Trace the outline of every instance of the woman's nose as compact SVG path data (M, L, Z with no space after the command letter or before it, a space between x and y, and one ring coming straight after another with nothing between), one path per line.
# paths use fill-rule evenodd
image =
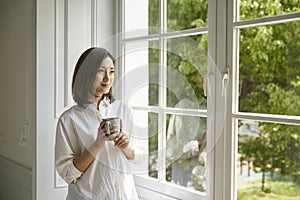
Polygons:
M109 78L109 72L107 71L105 71L103 80L105 81L109 81L110 76Z

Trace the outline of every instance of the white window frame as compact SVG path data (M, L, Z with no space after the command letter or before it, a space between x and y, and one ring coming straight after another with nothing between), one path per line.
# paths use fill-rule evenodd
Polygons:
M207 117L207 111L205 110L178 109L172 108L166 106L166 89L163 84L166 80L166 72L164 68L161 68L159 73L160 75L159 79L160 83L159 92L158 106L134 106L133 109L138 110L147 111L158 114L158 130L163 130L159 133L158 148L158 152L160 152L158 164L158 180L150 177L135 177L136 185L142 188L143 193L158 194L162 194L173 199L206 199L205 193L199 192L192 192L188 189L165 181L166 173L165 166L166 166L165 159L165 151L164 151L166 143L166 131L165 124L161 122L166 121L166 114L175 114L190 115L198 117ZM201 28L172 32L166 32L166 18L162 17L161 16L164 16L167 1L164 0L160 2L160 20L161 28L159 33L157 34L148 35L135 37L125 38L124 34L120 34L121 38L119 38L120 46L119 52L122 52L118 55L123 55L122 50L124 44L128 42L143 41L150 41L157 37L160 49L165 49L165 44L164 39L167 39L180 36L186 36L204 34L208 32L208 28ZM118 13L121 13L119 17L119 30L125 30L122 26L124 23L123 12L124 14L124 1L122 1L117 7ZM162 51L160 51L160 59L159 61L161 65L166 66L166 58ZM119 65L122 66L121 78L124 73L124 64L121 59ZM121 97L125 97L123 93Z
M208 98L207 112L203 111L195 111L181 110L179 113L198 116L207 116L208 121L212 121L214 125L207 130L207 148L211 150L207 158L207 186L206 195L199 193L192 193L176 185L165 182L159 182L165 178L164 172L160 172L157 180L151 178L141 177L136 177L136 185L143 188L141 191L148 194L163 194L175 199L218 199L231 200L237 198L236 181L236 174L237 130L237 120L250 120L288 124L300 125L300 116L291 116L251 113L246 113L238 112L238 31L239 29L253 26L266 25L300 20L300 13L295 13L241 21L237 20L239 8L238 4L239 0L209 0L208 16L209 24L208 28L193 29L169 33L165 32L159 33L160 37L175 37L179 35L185 36L208 32L208 42L209 68L209 74L212 74L210 85L210 89L213 99ZM159 118L160 121L165 119L165 114L174 112L175 110L171 108L166 108L166 93L163 88L159 88L159 107L135 107L135 109L150 111L156 113L163 113ZM124 19L122 16L124 5L124 0L116 2L116 13L119 13L117 20L117 31L121 32ZM151 40L158 35L148 35L129 39L119 38L119 52L122 52L122 43L141 40ZM166 7L166 0L161 0L160 11L162 13ZM227 84L226 88L222 88L222 84L225 76L228 76ZM166 23L166 19L161 18L160 22L164 27ZM160 79L164 81L165 72L161 70L161 75ZM160 141L159 148L163 148L165 143ZM159 164L163 166L165 164L162 158ZM164 140L165 134L158 135ZM217 66L220 76L218 76L215 66ZM120 78L124 73L120 69ZM226 90L225 97L223 91L224 89ZM160 42L162 48L164 44ZM164 126L161 122L159 126ZM161 64L165 61L160 60ZM165 127L159 130L165 130ZM163 54L159 57L163 58Z
M271 114L253 113L239 112L239 99L238 95L239 87L239 30L245 28L261 26L266 25L270 25L295 21L300 21L300 13L295 13L272 16L265 17L240 21L238 16L239 8L239 0L228 0L229 4L229 8L228 12L232 14L228 18L228 27L227 31L228 35L228 41L233 41L228 44L227 51L231 53L228 56L228 63L232 68L231 72L232 80L229 87L230 89L230 95L231 101L228 100L227 107L231 107L232 111L230 120L227 124L231 124L232 130L226 130L232 132L231 136L232 144L231 148L228 143L226 148L232 149L232 155L234 159L232 159L233 166L236 166L236 162L238 139L238 120L250 120L254 121L275 123L295 125L300 125L300 116L279 115ZM236 167L232 167L232 179L233 181L231 187L232 199L237 199L236 171Z

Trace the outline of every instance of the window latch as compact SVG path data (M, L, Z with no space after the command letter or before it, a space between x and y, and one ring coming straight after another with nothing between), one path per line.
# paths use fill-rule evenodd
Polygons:
M224 97L227 90L228 80L229 82L230 67L227 66L226 68L226 72L223 73L222 78L222 97Z

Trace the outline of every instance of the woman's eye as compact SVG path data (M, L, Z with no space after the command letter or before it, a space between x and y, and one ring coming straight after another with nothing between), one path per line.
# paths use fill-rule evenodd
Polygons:
M109 72L111 73L115 73L115 71L113 70L111 71Z

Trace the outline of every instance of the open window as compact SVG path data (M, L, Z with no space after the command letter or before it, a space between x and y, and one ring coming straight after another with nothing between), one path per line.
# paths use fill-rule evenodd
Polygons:
M284 188L292 185L294 198L300 196L299 177L300 162L299 103L299 89L300 9L298 1L277 1L259 0L255 1L233 0L222 1L194 0L175 1L167 0L138 0L134 1L123 1L119 4L121 28L120 46L123 83L122 97L132 105L138 125L143 128L143 136L147 139L144 144L149 154L147 166L143 166L145 171L136 178L137 185L141 191L153 191L151 194L162 193L170 197L181 199L201 198L220 199L239 199L246 195L255 198L261 191L265 195L272 194L274 190L269 185L277 184ZM253 183L261 183L264 191L253 187Z
M137 1L122 1L122 24L121 49L124 80L123 98L130 103L133 107L137 125L143 130L143 136L147 138L145 144L149 153L147 166L143 166L146 172L136 178L138 187L176 198L204 198L206 193L206 147L207 113L207 98L203 87L207 73L207 26L208 0L203 0L201 7L194 1L178 1L141 0Z

